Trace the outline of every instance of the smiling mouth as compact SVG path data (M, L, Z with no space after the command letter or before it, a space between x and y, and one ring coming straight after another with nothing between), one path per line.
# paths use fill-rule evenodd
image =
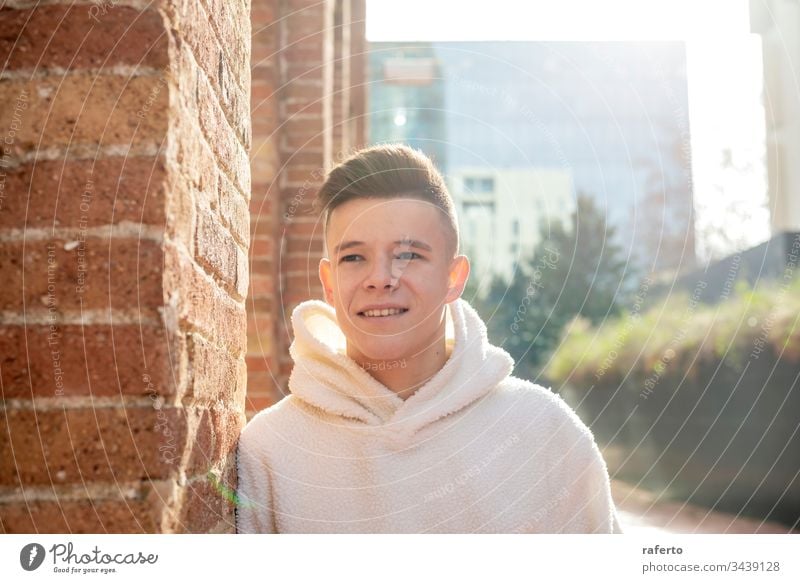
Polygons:
M396 317L397 316L401 316L409 310L406 308L392 308L394 309L374 310L370 310L359 312L358 311L358 315L365 318L375 318L375 319Z

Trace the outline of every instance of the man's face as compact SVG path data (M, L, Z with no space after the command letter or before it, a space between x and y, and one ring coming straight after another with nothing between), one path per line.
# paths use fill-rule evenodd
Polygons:
M431 203L411 198L375 199L352 199L335 209L331 215L327 233L328 258L321 259L319 271L327 302L335 308L338 322L348 341L348 355L359 361L380 361L412 358L433 347L444 328L444 305L455 300L461 295L469 273L469 262L463 254L452 259L448 254L448 243L441 210ZM375 305L400 307L400 313L384 316L364 311Z

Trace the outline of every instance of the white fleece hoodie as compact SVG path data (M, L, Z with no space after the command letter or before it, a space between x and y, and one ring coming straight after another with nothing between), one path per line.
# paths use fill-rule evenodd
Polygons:
M468 302L460 298L446 306L448 361L430 380L404 401L346 355L346 342L331 305L318 300L304 301L293 310L292 321L295 337L289 351L295 362L289 381L291 395L253 417L242 432L238 448L238 501L235 520L240 533L621 533L611 495L607 468L591 433L559 396L527 381L509 375L515 363L507 352L489 343L483 321Z

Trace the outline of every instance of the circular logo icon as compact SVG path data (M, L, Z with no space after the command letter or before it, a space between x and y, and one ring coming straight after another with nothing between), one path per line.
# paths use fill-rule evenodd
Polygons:
M41 566L45 558L45 550L43 546L37 543L30 543L23 547L20 553L20 563L23 569L27 571L33 571Z

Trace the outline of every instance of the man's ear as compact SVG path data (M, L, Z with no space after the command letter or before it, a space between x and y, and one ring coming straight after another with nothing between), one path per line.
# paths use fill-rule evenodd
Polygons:
M445 303L449 303L459 298L462 294L470 273L470 265L467 256L463 255L458 255L452 261L450 265L448 288Z
M332 306L334 306L333 286L332 287L333 278L331 270L331 262L326 258L321 258L319 265L319 276L324 292L326 302Z

